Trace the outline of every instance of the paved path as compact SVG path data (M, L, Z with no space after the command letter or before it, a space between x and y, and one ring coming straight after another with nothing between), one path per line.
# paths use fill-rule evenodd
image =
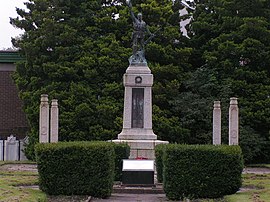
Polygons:
M244 174L250 173L255 174L269 174L270 172L270 168L266 168L262 167L263 168L255 167L247 167L249 168L244 168L243 173Z
M23 171L36 172L37 174L37 165L35 164L5 164L1 166L0 165L0 170L16 171Z

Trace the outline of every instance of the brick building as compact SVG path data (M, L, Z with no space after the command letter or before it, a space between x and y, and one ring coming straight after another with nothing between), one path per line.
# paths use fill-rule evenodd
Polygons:
M22 109L22 102L19 98L18 94L18 90L11 77L15 69L15 62L21 60L17 52L13 51L0 51L0 139L4 139L12 134L18 139L23 139L26 135L26 133L29 127L26 118L26 116Z

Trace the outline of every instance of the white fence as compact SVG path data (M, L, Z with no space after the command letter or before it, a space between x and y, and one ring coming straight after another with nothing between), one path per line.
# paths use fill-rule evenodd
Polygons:
M15 139L17 138L12 135L8 137L7 140L0 140L0 161L22 161L27 160L27 159L23 151L25 147L25 143L27 142L27 138L26 138L22 140L17 140Z

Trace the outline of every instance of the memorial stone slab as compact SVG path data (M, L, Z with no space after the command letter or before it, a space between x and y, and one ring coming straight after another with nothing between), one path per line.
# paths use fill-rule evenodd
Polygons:
M154 160L123 160L123 170L122 168L123 174L122 181L123 185L148 185L153 186L154 184Z
M15 139L17 138L12 135L10 136L9 136L5 142L5 143L4 160L7 161L18 161L19 159L19 141Z
M0 140L0 161L3 161L4 159L4 155L3 157L4 152L3 151L4 145L4 141L2 140Z

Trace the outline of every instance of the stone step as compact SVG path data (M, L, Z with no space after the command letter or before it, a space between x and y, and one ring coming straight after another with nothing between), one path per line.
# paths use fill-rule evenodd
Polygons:
M118 193L135 194L164 194L164 190L163 189L162 184L158 184L152 187L142 186L132 186L118 185L114 185L113 188L113 193Z

